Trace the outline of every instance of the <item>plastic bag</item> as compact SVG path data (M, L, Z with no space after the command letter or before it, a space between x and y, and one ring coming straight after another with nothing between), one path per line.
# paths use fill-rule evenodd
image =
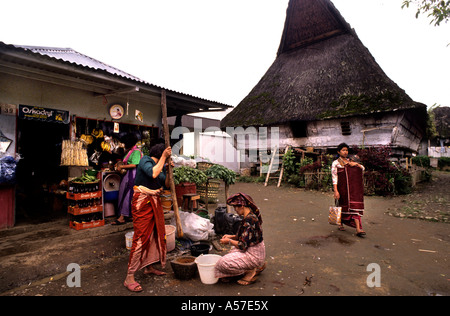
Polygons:
M171 157L175 167L185 166L193 168L196 168L197 162L194 160L187 157L172 155Z
M337 203L336 206L330 206L329 209L329 213L328 220L331 225L341 225L341 217L342 207L337 206Z
M184 237L185 237L193 241L208 240L210 236L214 236L214 229L213 231L214 225L208 219L204 218L193 213L179 211L179 214ZM172 218L171 225L176 226L175 219L176 218Z
M16 182L16 170L18 159L15 158L11 156L6 156L1 158L0 159L0 184L15 184Z

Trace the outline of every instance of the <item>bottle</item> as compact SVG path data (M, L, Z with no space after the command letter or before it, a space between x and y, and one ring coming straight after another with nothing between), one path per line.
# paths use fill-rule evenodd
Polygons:
M71 195L72 194L74 193L74 187L73 182L69 182L69 186L68 191Z

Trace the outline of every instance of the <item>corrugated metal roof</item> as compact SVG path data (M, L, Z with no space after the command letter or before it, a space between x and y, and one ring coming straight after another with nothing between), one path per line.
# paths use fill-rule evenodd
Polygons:
M7 44L0 41L0 46L13 47L16 49L21 49L34 54L38 54L80 67L84 67L96 71L105 71L109 74L138 82L155 88L168 90L168 92L172 92L181 96L185 96L203 102L210 103L211 108L216 106L224 109L231 108L231 106L223 103L198 97L188 94L164 88L145 81L126 72L106 64L100 61L78 52L71 48L48 47L40 46L32 46L11 44Z
M45 47L37 46L33 46L13 45L14 47L23 49L28 50L34 53L37 53L68 62L98 70L104 70L114 75L118 75L126 78L141 82L146 82L139 78L114 67L113 67L93 58L78 52L71 48Z

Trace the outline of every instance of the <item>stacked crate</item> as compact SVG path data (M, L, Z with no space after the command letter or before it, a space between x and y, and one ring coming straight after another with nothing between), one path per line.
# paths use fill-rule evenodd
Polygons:
M69 182L69 192L67 192L68 205L69 221L70 227L78 230L96 227L104 226L103 208L102 201L102 191L99 184L99 180L95 182L88 182L84 183L80 182Z

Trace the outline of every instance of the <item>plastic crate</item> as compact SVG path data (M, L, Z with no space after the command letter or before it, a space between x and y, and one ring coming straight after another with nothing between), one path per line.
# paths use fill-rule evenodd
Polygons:
M70 227L76 230L80 230L104 226L105 222L104 220L99 220L95 221L87 222L83 223L80 223L72 221L70 221Z

